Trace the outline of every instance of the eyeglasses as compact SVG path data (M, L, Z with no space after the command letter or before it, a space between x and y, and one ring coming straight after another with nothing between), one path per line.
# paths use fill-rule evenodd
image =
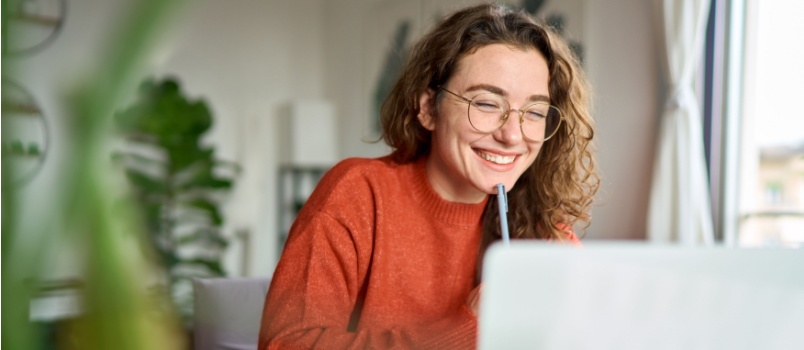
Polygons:
M527 140L535 142L546 141L555 135L561 123L561 114L559 109L545 102L536 102L521 109L511 109L507 99L495 93L482 93L470 99L440 87L440 89L450 94L464 102L468 103L468 118L471 125L479 132L489 134L499 130L508 120L512 111L518 112L521 132Z

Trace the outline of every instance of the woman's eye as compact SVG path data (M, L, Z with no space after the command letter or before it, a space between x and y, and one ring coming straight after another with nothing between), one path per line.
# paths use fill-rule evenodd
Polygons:
M476 107L483 109L498 109L500 105L492 101L477 101L474 103Z
M537 119L541 119L546 118L546 113L536 110L528 110L526 114L526 115L528 118Z

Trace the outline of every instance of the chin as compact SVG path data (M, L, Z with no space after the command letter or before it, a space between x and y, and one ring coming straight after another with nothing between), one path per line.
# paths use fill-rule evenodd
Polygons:
M505 185L505 188L506 192L509 192L513 186L513 184L509 185L506 181L499 181L501 182L488 183L481 187L480 186L481 191L489 195L496 195L497 193L497 184L501 183Z

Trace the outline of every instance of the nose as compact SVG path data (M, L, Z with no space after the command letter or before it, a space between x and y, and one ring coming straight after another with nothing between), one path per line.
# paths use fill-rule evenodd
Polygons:
M494 138L498 141L504 143L512 144L520 142L522 139L522 134L520 128L520 110L512 109L508 111L507 118L504 123L494 134Z

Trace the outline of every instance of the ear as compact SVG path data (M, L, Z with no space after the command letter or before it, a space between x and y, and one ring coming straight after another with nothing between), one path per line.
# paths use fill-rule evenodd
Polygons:
M420 95L419 102L419 112L417 117L422 126L427 130L432 131L435 129L435 125L434 112L431 107L431 102L433 98L435 98L433 90L428 89Z

